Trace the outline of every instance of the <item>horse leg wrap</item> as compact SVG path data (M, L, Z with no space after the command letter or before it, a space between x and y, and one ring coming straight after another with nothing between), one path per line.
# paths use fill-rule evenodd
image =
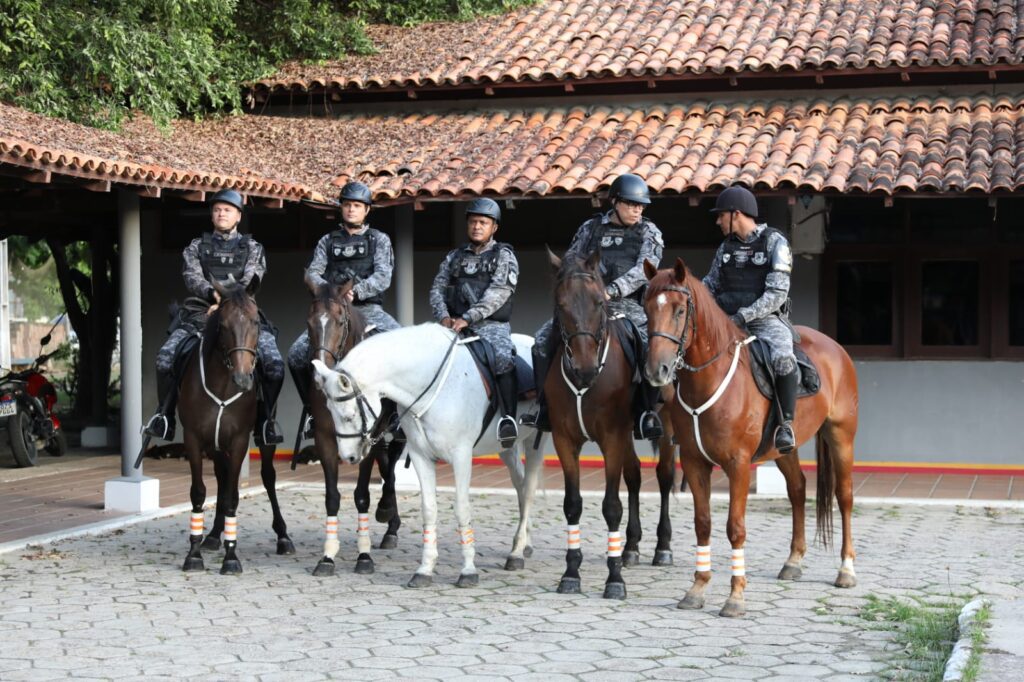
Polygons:
M233 543L237 541L237 516L232 516L230 517L225 517L224 522L224 526L223 539L225 543L231 542Z
M711 572L711 546L697 546L696 555L696 565L695 570L698 572Z
M736 549L732 549L731 562L732 577L741 577L745 576L745 565L744 548Z
M338 536L338 516L328 516L326 519L324 553L326 557L333 559L337 554L340 548Z
M854 564L854 560L851 558L845 558L842 560L841 569L842 571L850 573L851 575L855 575Z
M204 533L204 512L192 512L190 519L190 537L202 536Z
M369 554L371 549L371 542L369 528L369 513L358 513L357 538L357 546L359 554Z
M472 527L459 528L460 540L460 544L464 547L473 545L475 541Z
M580 550L581 547L580 542L580 529L579 525L567 525L567 550Z
M610 558L621 557L623 553L623 542L620 531L608 531L608 544L607 557Z

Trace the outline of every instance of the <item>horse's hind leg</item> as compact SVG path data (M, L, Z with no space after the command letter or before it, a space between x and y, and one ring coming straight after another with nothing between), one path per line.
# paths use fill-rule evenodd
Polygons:
M642 537L642 530L640 521L639 496L641 484L641 474L640 463L630 438L627 442L624 450L623 477L627 487L628 515L626 534L626 541L622 557L622 566L627 567L639 565L639 543Z
M380 549L395 549L398 545L398 531L401 525L401 520L397 505L397 496L395 486L395 469L400 460L405 446L404 442L395 440L389 443L377 463L383 480L382 495L377 508L377 520L388 524L387 530L381 540ZM388 516L387 520L381 517Z
M335 571L334 559L340 548L338 536L338 513L340 505L340 494L337 483L338 477L338 465L339 461L336 449L316 447L324 474L325 486L325 507L327 515L325 529L324 554L312 572L315 577L326 577L333 576Z
M277 555L291 555L295 553L295 547L287 532L287 525L281 513L276 490L276 471L273 463L276 445L268 445L260 448L261 458L261 478L271 506L273 518L272 527L277 536Z
M827 445L828 454L831 458L835 484L835 493L840 509L842 526L841 569L834 584L838 587L845 588L854 587L857 583L854 565L855 553L853 545L851 524L853 503L852 469L854 457L853 448L854 434L852 429L835 426L822 435Z
M656 468L656 474L659 487L661 504L659 521L657 529L657 543L652 564L658 566L671 566L673 562L673 556L671 548L672 530L670 515L670 495L674 486L675 460L674 462L675 448L671 442L670 436L667 432L659 444L659 457ZM666 426L671 423L666 421Z
M520 513L519 522L514 536L512 548L506 560L505 570L516 570L524 568L526 556L533 551L530 546L530 514L538 483L543 457L542 451L538 448L533 447L533 437L526 446L526 461L525 468L516 487ZM515 484L516 478L513 469L518 470L519 458L519 444L514 449L500 453L506 461ZM514 461L507 461L514 458Z
M223 481L226 480L226 471L223 452L215 452L212 458L213 460L215 477L218 485L217 490L217 499L213 526L203 541L201 549L210 550L218 550L221 545L221 537L225 523L225 510L229 503L226 490L223 485Z
M792 537L790 554L778 576L779 580L798 580L802 575L802 562L807 548L805 530L806 479L800 467L797 452L795 450L789 454L779 457L776 461L778 468L785 478L792 512Z
M363 459L358 466L358 474L356 486L354 492L354 500L357 511L357 545L358 553L357 560L354 570L357 574L372 574L375 570L374 562L370 554L371 544L369 529L369 515L368 511L370 502L369 483L373 470L375 459L372 455Z
M185 438L192 479L190 491L190 500L192 504L190 519L190 547L183 566L183 571L200 571L205 569L201 553L203 539L204 507L206 495L206 489L202 476L202 453L197 446L187 434Z
M710 546L711 521L710 508L710 481L712 466L700 456L687 452L680 455L685 458L684 469L685 482L690 487L694 506L694 528L697 542L696 561L693 584L677 606L682 609L702 609L705 603L705 590L711 579Z
M582 560L579 523L582 512L582 500L579 483L579 456L582 444L577 443L567 436L554 432L553 439L563 471L565 490L563 508L567 523L567 536L566 569L561 578L557 590L559 594L581 593L581 580L579 572Z

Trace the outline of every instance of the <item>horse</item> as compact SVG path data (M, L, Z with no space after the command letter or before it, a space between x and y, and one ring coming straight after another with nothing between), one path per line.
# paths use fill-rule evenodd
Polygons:
M639 564L641 531L639 516L640 463L634 446L632 409L634 372L612 326L622 323L609 317L603 281L599 272L600 254L596 252L585 260L574 259L563 261L549 251L549 259L556 276L555 309L562 338L551 363L561 371L549 371L543 388L548 401L554 443L563 471L565 486L564 510L567 522L566 569L556 590L560 593L578 593L582 590L579 570L582 563L579 522L582 512L579 478L579 455L584 444L591 439L599 445L604 459L606 488L602 508L608 531L607 576L604 598L626 599L626 588L621 567ZM657 472L662 504L653 565L672 565L671 529L668 500L674 483L674 462L670 431L660 441ZM619 528L623 514L618 485L624 477L628 494L628 519L624 546Z
M716 464L728 475L730 500L727 534L732 547L732 590L719 615L737 618L745 613L744 592L747 583L743 548L746 537L744 519L752 462L775 460L785 478L794 519L790 552L778 579L793 580L800 578L806 547L804 523L805 482L796 450L781 456L761 431L774 405L758 391L751 373L747 344L752 340L729 319L703 284L678 258L673 269L658 270L647 261L644 270L650 282L644 301L649 322L650 348L644 372L654 385L677 384L670 414L681 450L685 478L693 495L697 558L693 584L677 607L685 609L703 609L705 589L711 578L710 553L710 474ZM803 348L819 370L821 385L817 394L799 399L794 422L798 445L816 434L817 476L817 534L827 549L832 542L832 495L838 499L842 520L842 563L835 585L844 588L856 585L851 527L853 446L858 416L857 378L854 366L845 350L828 336L807 327L797 327Z
M346 297L354 285L351 281L339 286L326 284L316 285L307 275L305 282L313 297L307 318L310 353L327 367L332 367L366 336L367 331L364 318ZM357 537L358 555L354 570L360 574L373 574L375 567L370 553L371 545L369 531L369 485L375 461L384 481L383 494L376 513L376 521L388 523L388 529L381 542L381 549L397 547L397 531L401 524L396 502L394 468L403 445L398 440L387 444L382 438L371 451L371 456L361 461L354 496L357 513ZM314 448L324 470L326 519L324 554L312 572L315 577L333 576L335 567L334 558L340 549L337 516L340 504L338 481L339 458L333 423L323 392L311 384L307 399L313 419L314 431Z
M407 450L420 481L423 531L423 547L420 565L406 586L416 588L431 584L438 555L437 542L436 461L450 462L456 481L455 510L464 560L456 586L469 587L478 584L469 492L473 454L497 452L508 468L518 496L520 519L504 569L521 569L532 552L529 536L529 516L542 462L539 443L527 444L524 468L519 444L533 438L534 430L522 427L514 447L501 451L496 432L497 415L480 431L489 403L488 392L467 344L473 342L438 324L428 323L376 335L355 346L333 371L315 359L316 381L327 397L341 458L354 463L364 458L372 445L374 424L381 409L381 398L393 400L399 408L399 420L407 438ZM531 358L532 338L512 334L520 358Z
M257 355L256 347L260 331L260 317L254 298L259 282L255 277L247 288L231 280L226 284L215 280L210 281L221 298L216 310L209 315L198 348L187 361L181 386L178 411L183 428L183 446L190 465L192 481L190 491L192 507L190 523L190 548L183 566L184 571L204 570L201 548L215 549L220 545L219 532L222 528L225 553L220 573L226 575L241 574L242 566L237 554L237 516L239 475L243 461L248 454L249 437L255 425L257 396L254 377ZM278 554L293 554L295 550L277 500L273 459L274 446L262 450L261 471L272 510ZM203 456L212 458L218 487L215 528L204 542L203 531L206 490L202 474Z

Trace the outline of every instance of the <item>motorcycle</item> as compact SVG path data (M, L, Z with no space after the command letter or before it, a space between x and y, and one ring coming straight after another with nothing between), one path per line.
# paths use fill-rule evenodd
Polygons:
M0 445L7 442L17 467L36 466L40 447L52 456L63 456L67 450L67 441L59 420L53 410L57 400L56 390L45 376L44 364L54 353L44 354L38 356L29 368L16 372L12 371L0 378ZM51 340L48 333L41 341L41 349Z

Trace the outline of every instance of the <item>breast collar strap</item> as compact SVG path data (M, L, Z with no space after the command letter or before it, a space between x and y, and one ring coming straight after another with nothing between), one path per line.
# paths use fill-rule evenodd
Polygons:
M199 365L202 389L218 407L218 411L215 426L215 448L220 450L219 439L221 421L225 408L243 395L247 391L240 391L230 398L226 400L222 400L213 393L207 386L205 375L204 348L204 339L200 335L199 360Z
M560 364L561 374L566 385L575 397L576 414L581 431L586 441L593 440L589 434L584 424L582 413L582 400L584 395L590 390L591 386L580 389L575 386L565 370L565 355L563 354ZM606 364L610 345L611 332L609 331L606 335L603 349L596 376L600 376ZM609 321L620 319L625 316L621 314L617 314L609 317Z

